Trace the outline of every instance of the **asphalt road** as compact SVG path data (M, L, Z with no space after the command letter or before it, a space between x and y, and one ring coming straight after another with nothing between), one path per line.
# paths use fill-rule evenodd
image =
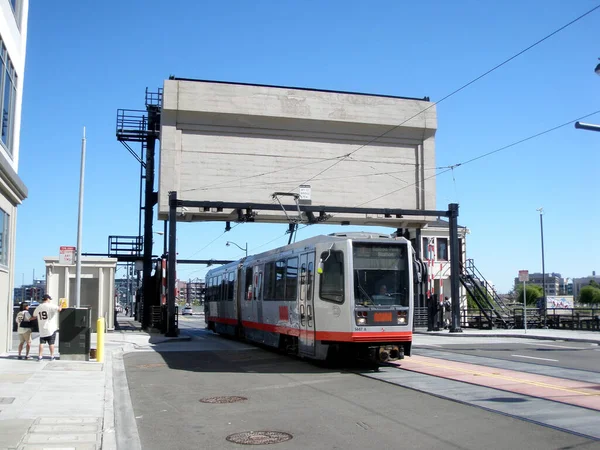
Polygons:
M194 337L184 351L180 345L165 350L130 353L124 356L131 397L143 449L227 449L240 447L226 439L237 433L251 431L275 431L287 433L293 438L272 447L283 449L399 449L452 449L511 448L548 449L571 448L585 449L600 448L598 441L469 405L361 375L361 369L335 370L221 337L204 330L203 316L186 317L178 320L182 334ZM245 397L240 402L222 404L205 403L200 400L224 396ZM406 381L423 379L419 375L398 372Z
M541 365L559 368L600 373L600 347L596 344L573 342L565 342L530 340L521 339L517 341L508 339L503 342L491 343L486 343L486 339L481 339L477 342L464 344L452 343L445 343L439 339L430 344L426 338L416 337L415 354L425 354L418 351L424 349L453 354L466 355L493 359L532 364L537 366Z

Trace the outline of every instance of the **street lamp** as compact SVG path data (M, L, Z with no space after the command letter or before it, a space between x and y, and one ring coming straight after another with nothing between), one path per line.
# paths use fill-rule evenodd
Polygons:
M539 207L541 208L536 209L540 214L540 223L541 239L542 261L542 285L543 293L544 311L547 304L546 301L545 278L545 266L544 249L543 226L543 207Z
M247 241L245 247L242 247L234 242L230 241L227 241L226 244L226 246L230 246L232 244L239 248L241 250L245 251L246 258L248 255L248 248Z
M590 131L600 131L600 125L583 123L581 122L576 122L575 124L575 128L580 129L584 129ZM600 62L595 68L594 70L596 74L600 76Z

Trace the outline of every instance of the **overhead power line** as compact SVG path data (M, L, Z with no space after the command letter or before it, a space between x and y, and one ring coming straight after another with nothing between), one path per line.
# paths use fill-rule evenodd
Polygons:
M312 177L304 181L302 184L306 184L329 170L345 160L363 148L371 144L381 138L385 136L416 117L458 93L516 58L540 44L595 11L600 8L599 4L571 21L510 57L458 88L448 94L399 124L389 129L385 132L377 136L366 143L361 145L350 153L345 157L335 162Z
M468 160L447 166L443 170L423 179L425 181L454 170L454 169L476 161L520 144L534 139L571 124L589 117L600 113L600 109L593 112L552 127L522 139L520 139L510 144L506 145L472 158ZM396 193L402 190L416 185L418 182L414 182L367 201L356 205L353 207L360 207L385 197ZM298 229L299 231L311 225L308 224ZM340 214L332 214L331 217L334 217Z

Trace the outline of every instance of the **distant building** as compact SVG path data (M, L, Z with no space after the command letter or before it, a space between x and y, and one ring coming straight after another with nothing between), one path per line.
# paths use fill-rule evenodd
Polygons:
M42 297L46 292L46 281L42 279L43 280L34 280L33 284L25 285L18 287L14 288L13 293L13 303L18 304L24 301L34 302L41 302Z
M202 304L204 301L204 290L205 284L204 280L197 279L190 279L188 282L179 280L177 284L179 291L178 301L192 304L193 303L197 303Z
M412 229L408 230L408 235L403 235L410 239L414 247L420 245L421 259L428 264L428 269L430 273L430 293L440 295L441 297L450 296L450 258L449 243L450 239L449 230L449 222L446 220L439 219L428 223L425 227L421 229L421 242L417 244L416 239L416 231ZM458 234L459 254L461 266L466 263L466 236L470 232L465 226L458 226ZM461 283L459 288L459 292L461 307L465 307L466 303L466 292ZM418 304L414 306L426 306Z
M124 306L129 306L133 301L133 297L135 293L136 287L136 278L130 277L126 278L115 279L115 294L116 298L115 305L120 304Z
M568 283L569 278L564 278L559 287L559 295L565 295L569 296L573 295L573 282Z
M545 296L553 296L564 295L562 292L561 285L564 288L565 279L563 279L560 273L546 273L545 276L541 273L529 273L529 281L526 283L530 285L535 285L543 288L545 278ZM516 289L523 284L517 276L514 280L515 289Z
M578 299L580 294L581 288L582 288L590 284L590 281L594 281L600 284L600 276L596 276L596 272L594 270L591 276L579 278L573 278L573 295L576 301Z
M0 1L0 107L2 114L0 130L0 331L0 354L8 352L12 347L12 306L14 295L16 226L17 208L28 195L27 189L18 174L21 110L25 64L29 0Z

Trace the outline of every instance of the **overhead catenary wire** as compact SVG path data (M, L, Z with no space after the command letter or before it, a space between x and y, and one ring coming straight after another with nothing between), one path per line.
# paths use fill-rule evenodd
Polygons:
M600 109L587 114L552 127L498 148L461 162L443 168L443 170L423 179L425 181L454 170L455 169L508 149L523 143L539 137L592 116L600 113ZM410 184L391 191L362 203L353 206L355 207L359 207L396 193L402 190L416 185L418 183L416 182ZM296 230L300 231L311 225L310 223ZM340 213L330 215L330 218L334 217Z
M424 181L452 171L456 168L461 167L484 158L508 149L523 143L539 137L566 126L589 117L600 113L600 109L593 112L568 121L552 127L545 130L490 151L464 161L449 166L441 167L442 170L428 177L424 178ZM377 197L356 205L353 207L359 207L393 194L415 185L417 182L399 188ZM282 235L280 235L275 238L254 248L256 249L261 248L284 237L288 234L287 232ZM205 249L225 234L224 232L191 256L193 256ZM296 229L297 233L312 225L310 223ZM192 274L205 269L199 269L189 273ZM330 218L334 216L339 214L332 214ZM233 228L242 223L237 223Z
M595 111L565 122L511 143L461 162L447 166L439 167L440 171L430 176L424 178L423 181L442 175L455 169L508 149L528 141L532 140L576 122L600 113L600 109ZM353 207L359 207L396 193L404 189L414 186L418 182L415 182L399 188L362 203L356 205ZM193 256L209 247L213 243L223 236L226 232L226 230L202 248L194 253ZM261 248L286 236L288 232L275 238L254 248L256 249ZM307 224L295 230L297 234L313 224ZM188 275L202 271L204 268L190 272ZM235 223L232 229L241 224L245 222ZM334 217L339 214L332 214L330 218Z
M239 222L230 228L232 229L227 229L203 247L192 254L188 257L183 259L193 259L191 258L207 248L212 244L225 235L225 234L244 222Z
M406 123L422 114L430 109L455 95L518 57L537 46L568 27L582 19L590 14L600 8L599 4L547 35L505 60L468 82L456 89L417 113L405 120L399 124L394 126L383 133L373 138L366 143L361 145L357 148L348 154L348 158L360 150L392 132ZM347 157L335 162L312 177L300 184L306 184L329 170L345 160ZM296 189L301 185L297 185Z
M373 138L366 143L361 145L350 153L309 163L261 173L202 187L183 190L180 192L187 192L203 190L224 186L229 184L273 174L284 171L293 170L315 164L338 159L335 163L324 169L310 178L297 185L294 189L315 179L341 162L349 158L358 151L390 133L404 124L463 90L518 57L562 31L600 8L599 4L557 29L510 57L463 85L448 94L399 124L394 126L385 132Z

